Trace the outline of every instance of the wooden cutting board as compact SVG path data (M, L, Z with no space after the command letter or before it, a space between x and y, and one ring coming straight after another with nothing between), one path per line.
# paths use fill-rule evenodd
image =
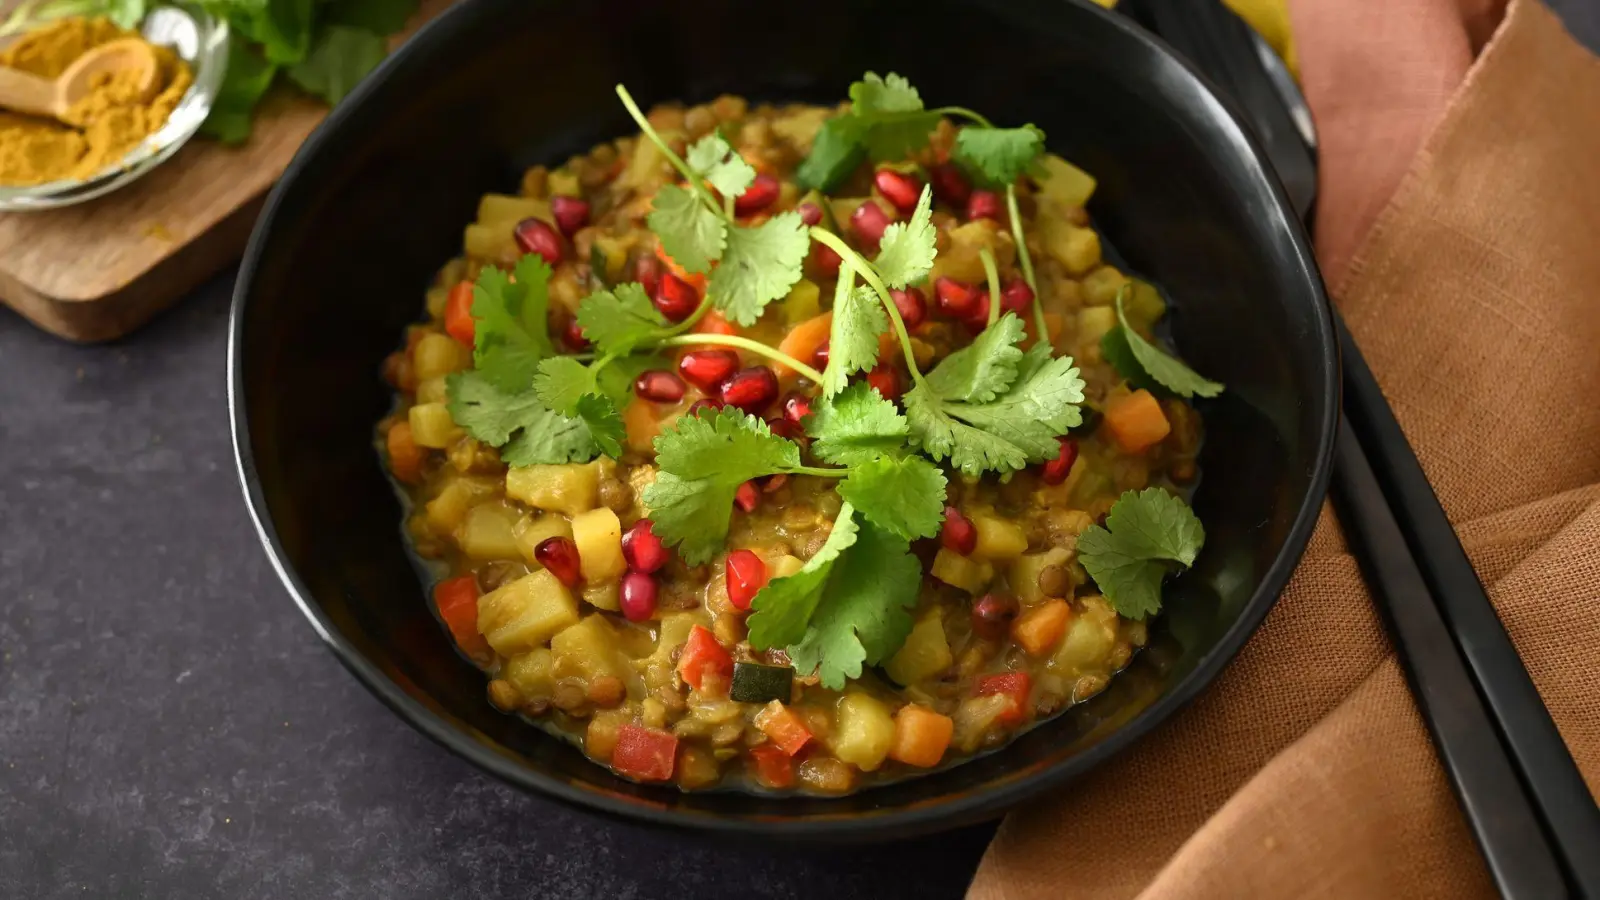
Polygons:
M40 327L69 340L87 342L109 341L131 332L239 257L266 196L305 139L328 112L324 105L285 91L267 98L257 116L253 135L245 145L230 148L197 136L165 163L136 181L103 197L63 209L21 213L0 213L0 300ZM405 33L391 40L394 47L453 0L424 0ZM11 3L0 0L0 17Z

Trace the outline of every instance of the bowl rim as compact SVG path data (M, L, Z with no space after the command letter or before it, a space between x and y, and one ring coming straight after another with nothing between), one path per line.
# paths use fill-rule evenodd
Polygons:
M1198 70L1159 39L1127 19L1086 0L1062 0L1083 15L1098 16L1188 78L1213 107L1210 117L1241 152L1241 164L1267 191L1278 226L1286 230L1295 270L1311 290L1323 416L1302 508L1286 532L1284 547L1265 571L1239 615L1214 646L1175 687L1115 731L1077 755L1023 777L953 795L934 804L792 819L737 814L717 815L634 801L602 790L591 790L525 766L474 738L393 681L337 630L290 565L269 511L249 439L249 419L244 405L241 351L245 310L279 209L313 160L368 96L409 60L444 42L488 4L481 0L452 5L393 53L337 106L306 140L267 199L251 235L238 272L230 309L227 373L228 410L235 461L248 511L269 561L289 595L333 654L371 693L422 734L508 784L614 818L713 833L829 840L869 840L933 832L998 816L1023 801L1080 776L1122 752L1189 705L1239 653L1277 601L1303 555L1328 491L1340 404L1339 356L1326 289L1303 226L1234 103L1220 94Z

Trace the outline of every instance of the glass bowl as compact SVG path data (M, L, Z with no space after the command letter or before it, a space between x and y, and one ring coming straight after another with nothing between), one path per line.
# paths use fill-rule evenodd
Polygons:
M194 6L169 5L152 9L139 25L142 36L153 44L170 48L194 71L194 81L164 125L127 154L88 178L60 180L22 187L0 187L0 211L23 211L48 209L80 203L108 193L131 182L171 157L199 128L209 113L228 64L228 25Z

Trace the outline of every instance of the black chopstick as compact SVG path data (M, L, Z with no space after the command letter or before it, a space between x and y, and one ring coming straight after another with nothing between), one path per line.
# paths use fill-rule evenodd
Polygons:
M1600 811L1534 685L1375 379L1341 318L1334 315L1344 353L1344 407L1350 423L1372 463L1372 471L1428 587L1510 755L1564 860L1574 888L1583 896L1600 898Z

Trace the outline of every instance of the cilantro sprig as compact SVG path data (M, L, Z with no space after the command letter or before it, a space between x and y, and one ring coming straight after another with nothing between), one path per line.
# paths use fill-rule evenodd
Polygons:
M1225 385L1202 377L1181 361L1163 351L1136 331L1129 323L1124 308L1124 299L1129 289L1125 287L1117 293L1115 304L1117 325L1102 337L1101 346L1103 355L1123 377L1142 387L1152 382L1184 398L1214 398L1223 391Z
M1126 491L1112 507L1104 526L1093 525L1078 536L1078 558L1118 614L1131 619L1142 619L1160 612L1160 590L1163 579L1172 569L1191 567L1205 541L1204 528L1192 509L1177 497L1160 488L1148 488L1141 492Z

